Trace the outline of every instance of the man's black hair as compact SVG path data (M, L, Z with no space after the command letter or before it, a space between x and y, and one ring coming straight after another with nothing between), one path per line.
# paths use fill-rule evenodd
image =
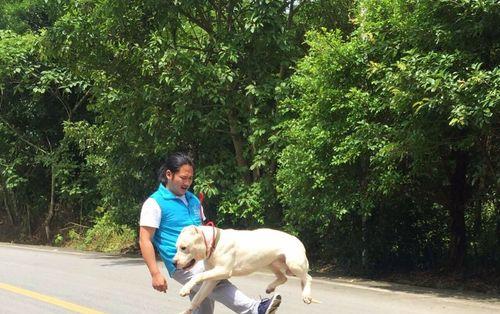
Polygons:
M169 170L174 174L178 172L183 165L189 165L194 168L194 163L192 159L188 154L181 152L177 152L170 155L166 158L164 162L161 166L159 172L159 180L162 184L166 185L168 181L166 175L166 171Z

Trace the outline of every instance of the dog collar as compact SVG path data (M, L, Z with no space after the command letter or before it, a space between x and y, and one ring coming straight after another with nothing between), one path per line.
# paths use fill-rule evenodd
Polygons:
M203 236L206 248L206 259L210 258L212 254L215 249L220 237L220 233L218 229L214 226L216 225L211 224L213 233L212 234L212 238L210 246L209 244L206 237L204 232L198 228L196 228L202 235Z

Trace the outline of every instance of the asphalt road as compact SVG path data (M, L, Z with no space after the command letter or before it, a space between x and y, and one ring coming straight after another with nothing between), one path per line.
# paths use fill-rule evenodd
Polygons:
M186 308L189 299L178 296L180 285L170 279L168 293L159 293L151 288L149 273L141 258L112 256L103 254L79 252L45 247L25 246L0 243L0 313L32 313L160 313L175 314ZM279 289L283 301L278 313L294 314L369 313L379 314L436 313L465 314L500 313L500 297L496 296L443 290L426 289L382 282L352 281L339 279L327 279L314 277L313 282L313 296L323 303L307 305L301 302L299 281L293 278ZM264 289L272 279L271 274L258 273L247 277L235 277L231 279L239 288L251 297L265 296ZM216 307L216 313L232 313L219 303Z

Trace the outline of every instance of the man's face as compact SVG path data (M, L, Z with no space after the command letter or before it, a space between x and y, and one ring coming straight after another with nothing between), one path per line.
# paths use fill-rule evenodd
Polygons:
M189 165L185 164L186 165L182 165L178 171L174 173L169 170L166 171L166 176L168 180L167 187L171 192L177 196L181 196L185 194L189 188L192 183L194 174L193 167Z

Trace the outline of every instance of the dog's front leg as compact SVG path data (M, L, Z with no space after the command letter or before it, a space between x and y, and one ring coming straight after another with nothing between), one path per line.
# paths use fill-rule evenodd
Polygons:
M219 281L213 280L208 280L203 282L199 290L198 291L195 295L191 302L190 307L186 312L188 313L192 313L195 309L199 307L203 301L213 290Z
M183 286L180 292L180 296L185 296L189 294L192 288L197 284L201 282L202 284L199 290L196 294L191 302L190 308L181 314L191 314L202 302L212 291L220 280L229 278L231 276L231 272L228 273L226 267L218 267L207 271L200 273L196 275L187 283Z
M194 286L206 280L211 280L218 281L223 279L227 279L231 276L231 272L228 271L229 267L219 267L214 268L198 274L194 275L192 279L185 284L180 290L180 294L182 297L186 296L190 293Z
M199 307L202 302L212 291L215 287L217 285L218 281L210 280L208 280L203 282L200 288L192 300L190 306L190 308L180 313L181 314L189 314L193 313L195 309Z

